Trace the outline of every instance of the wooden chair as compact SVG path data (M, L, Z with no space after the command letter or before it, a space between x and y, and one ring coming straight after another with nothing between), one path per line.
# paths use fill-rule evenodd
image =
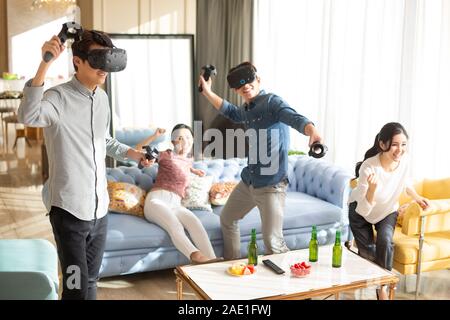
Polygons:
M18 119L16 114L15 114L8 116L3 119L4 123L4 127L5 147L6 153L8 152L9 142L9 134L8 136L9 126L11 124L15 126L19 124ZM25 140L28 146L31 147L27 134L27 129L28 128L25 127L21 128L16 128L16 134L15 141L13 147L14 150L17 146L17 142L19 138L25 138Z
M27 129L25 126L24 128L16 129L16 136L15 141L13 147L13 149L15 149L17 145L17 142L19 138L24 138L28 146L31 147L31 145L28 138L27 133Z

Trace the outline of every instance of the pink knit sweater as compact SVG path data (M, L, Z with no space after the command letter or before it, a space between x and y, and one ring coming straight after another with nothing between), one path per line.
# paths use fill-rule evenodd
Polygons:
M178 194L181 198L185 198L185 190L189 182L189 175L192 164L192 159L179 156L174 153L170 150L159 152L159 158L158 162L159 166L156 181L152 187L151 191L159 190L163 189Z

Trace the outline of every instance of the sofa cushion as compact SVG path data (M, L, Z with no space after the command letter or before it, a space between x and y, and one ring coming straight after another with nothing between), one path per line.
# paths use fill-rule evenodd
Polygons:
M144 218L144 206L146 194L144 190L133 184L126 183L122 182L116 182L108 181L108 190L110 201L109 206L109 210L118 213L129 214L133 215Z
M108 220L108 230L105 250L107 251L111 250L134 249L163 246L165 238L166 238L165 231L155 224L147 222L145 219L133 216L110 213Z
M106 244L105 251L110 251L130 249L153 248L169 247L174 246L167 232L155 224L151 223L144 219L133 216L110 213L109 215L107 239ZM209 238L214 238L221 237L219 217L209 212L201 211L193 211L200 219L208 232Z
M287 192L286 202L284 215L283 228L285 232L291 229L298 229L314 225L318 226L332 224L339 222L342 212L341 208L327 202L303 193L293 192ZM251 233L251 229L256 228L257 233L261 233L261 221L258 208L254 208L244 218L240 223L240 230L241 236L249 236Z
M181 204L185 207L191 210L204 210L212 212L211 205L209 201L209 191L212 185L213 180L213 176L205 176L201 177L195 174L190 174L189 183L186 189L186 193L184 198L182 199Z
M220 182L213 184L211 188L209 193L210 201L212 205L221 206L225 205L230 195L238 183L239 182L236 181L232 182Z
M171 239L165 231L158 226L143 219L126 215L110 214L106 246L106 251L114 250L135 249L173 246ZM327 202L302 193L294 192L287 192L284 225L284 230L297 229L314 225L326 225L335 223L340 220L342 212L340 208ZM205 228L211 241L222 241L222 234L220 224L220 216L223 206L213 208L213 214L206 211L192 210L200 220ZM240 232L242 237L246 237L250 235L252 228L256 228L257 233L261 233L261 222L258 209L254 207L240 222Z

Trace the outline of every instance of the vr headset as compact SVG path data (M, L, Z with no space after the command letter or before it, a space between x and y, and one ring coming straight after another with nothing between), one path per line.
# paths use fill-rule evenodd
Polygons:
M87 60L90 66L95 69L100 69L106 72L116 72L124 70L127 64L127 55L125 50L113 47L114 48L96 49L92 50L88 53L81 52L79 55L82 59ZM83 30L82 26L75 22L67 22L62 25L62 28L58 35L62 44L64 44L66 40L71 39L78 41L82 40ZM105 40L101 34L91 29L93 36L97 43L100 43L106 47L111 47L113 43L109 40ZM49 61L53 58L53 54L50 52L46 52L43 57L45 62Z
M246 65L245 65L236 69L228 74L227 79L230 88L237 89L248 83L249 83L253 82L256 78L256 70L250 66Z
M93 40L105 48L99 49L93 49L88 52L89 53L77 51L76 55L83 59L88 61L89 65L94 69L100 69L106 72L117 72L121 71L125 69L127 64L127 52L123 49L116 48L108 37L107 37L102 33L94 30L90 30ZM78 39L82 40L82 36Z
M94 69L100 69L106 72L118 72L124 70L127 64L127 54L125 50L113 47L115 48L95 49L88 52L90 53L83 53L81 57L82 58L88 61L89 65Z

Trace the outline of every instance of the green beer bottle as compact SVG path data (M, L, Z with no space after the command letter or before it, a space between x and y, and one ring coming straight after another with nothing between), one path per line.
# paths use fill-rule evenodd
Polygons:
M318 260L318 250L317 231L316 226L313 226L312 228L312 232L311 239L309 243L309 261L312 262L317 262Z
M251 232L251 241L248 246L248 264L252 264L255 266L257 265L258 261L258 253L256 241L256 229L252 229Z
M340 237L341 235L339 230L336 231L336 236L335 243L333 247L332 263L332 267L338 268L341 267L342 261L342 249Z

